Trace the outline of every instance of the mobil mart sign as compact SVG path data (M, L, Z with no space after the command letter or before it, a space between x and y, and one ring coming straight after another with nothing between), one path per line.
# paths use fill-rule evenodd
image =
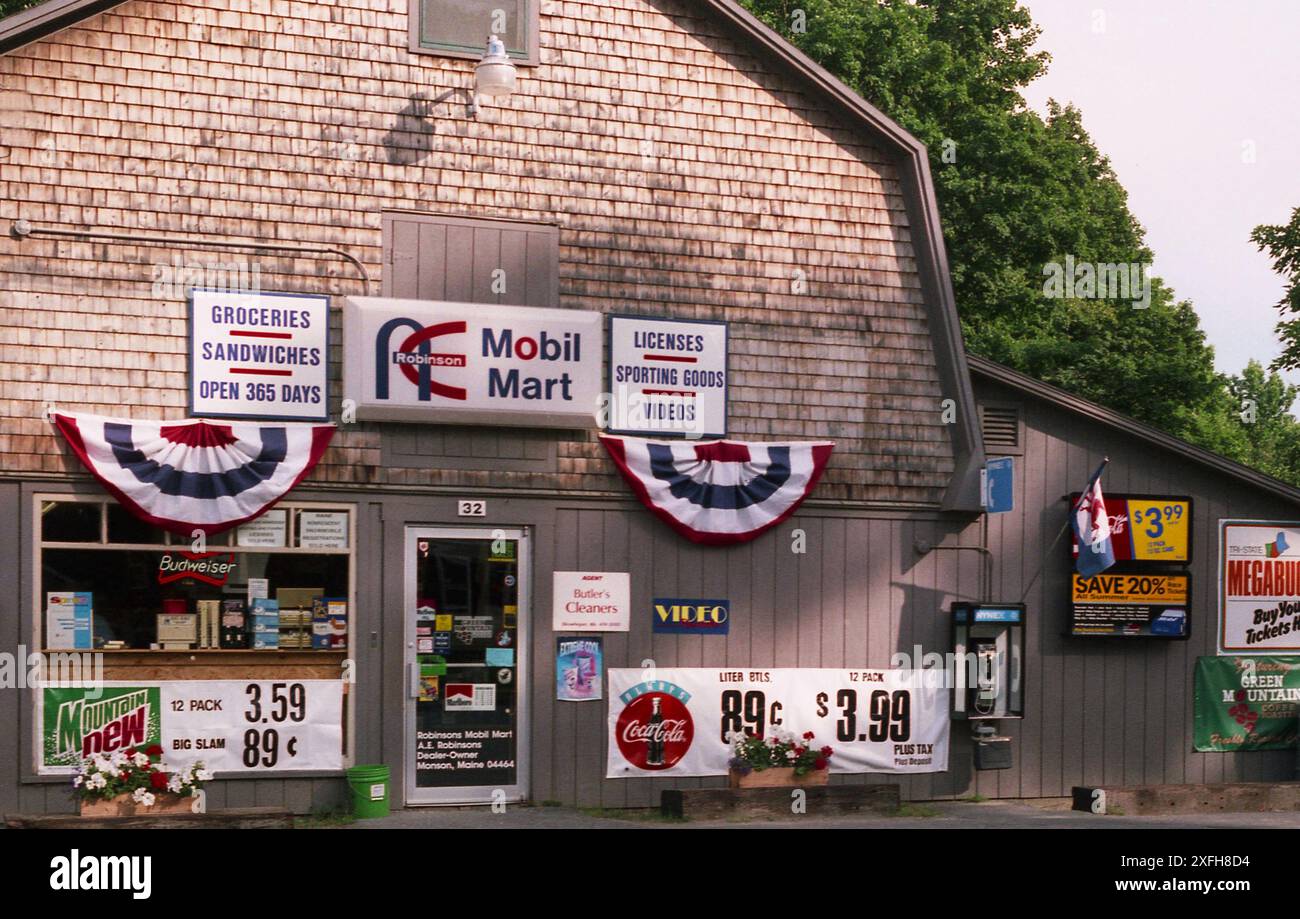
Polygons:
M359 419L584 428L593 424L600 389L602 316L596 312L427 301L356 297L344 302L344 398L353 400Z

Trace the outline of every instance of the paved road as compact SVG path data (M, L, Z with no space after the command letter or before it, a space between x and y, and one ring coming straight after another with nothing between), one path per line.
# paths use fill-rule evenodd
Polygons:
M444 829L479 828L548 829L689 829L693 828L858 829L916 828L933 829L985 829L1030 828L1034 829L1199 828L1251 829L1272 828L1300 828L1300 812L1133 817L1129 816L1098 816L1064 809L1061 801L1040 805L1004 802L937 802L910 806L901 816L820 818L807 816L767 821L703 821L669 822L647 813L612 816L610 812L584 811L570 808L509 806L504 814L494 814L486 807L462 808L411 808L380 819L357 821L349 827L361 829L395 828Z

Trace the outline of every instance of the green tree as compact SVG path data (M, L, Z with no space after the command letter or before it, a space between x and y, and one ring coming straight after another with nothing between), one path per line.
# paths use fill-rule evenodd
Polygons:
M1292 211L1290 222L1284 225L1260 225L1255 227L1250 238L1262 251L1266 251L1273 260L1273 269L1284 277L1286 284L1283 298L1276 304L1282 318L1275 328L1283 347L1283 352L1273 363L1273 368L1290 369L1300 368L1300 317L1300 277L1300 206Z
M1290 412L1300 388L1287 383L1274 369L1266 373L1260 362L1251 360L1240 376L1230 377L1228 391L1236 404L1240 425L1245 441L1244 449L1233 458L1280 479L1293 482L1300 482L1300 424Z
M1071 255L1076 263L1148 266L1153 259L1110 163L1090 141L1078 108L1051 103L1045 118L1027 109L1021 90L1045 71L1050 56L1033 48L1040 33L1027 10L1011 0L743 0L753 12L922 140L929 150L965 340L969 349L1172 432L1189 438L1216 429L1224 387L1194 310L1153 277L1147 308L1135 309L1132 300L1054 297L1045 294L1045 273Z
M3 18L13 13L31 6L35 5L41 0L0 0L0 18Z

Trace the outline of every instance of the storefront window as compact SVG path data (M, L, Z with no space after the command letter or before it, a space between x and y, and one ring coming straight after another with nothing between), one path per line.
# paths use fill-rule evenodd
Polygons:
M188 651L222 650L347 652L352 621L352 510L345 506L296 504L281 505L246 526L211 539L200 553L191 544L136 519L114 502L48 499L40 501L42 542L39 547L41 644L48 649Z

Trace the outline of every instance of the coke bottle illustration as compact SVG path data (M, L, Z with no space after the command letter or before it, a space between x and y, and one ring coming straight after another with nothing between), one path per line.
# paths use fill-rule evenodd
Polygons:
M653 710L648 722L649 727L647 743L646 764L650 766L663 766L665 749L664 732L662 726L664 719L660 709L661 700L655 697L652 701Z

